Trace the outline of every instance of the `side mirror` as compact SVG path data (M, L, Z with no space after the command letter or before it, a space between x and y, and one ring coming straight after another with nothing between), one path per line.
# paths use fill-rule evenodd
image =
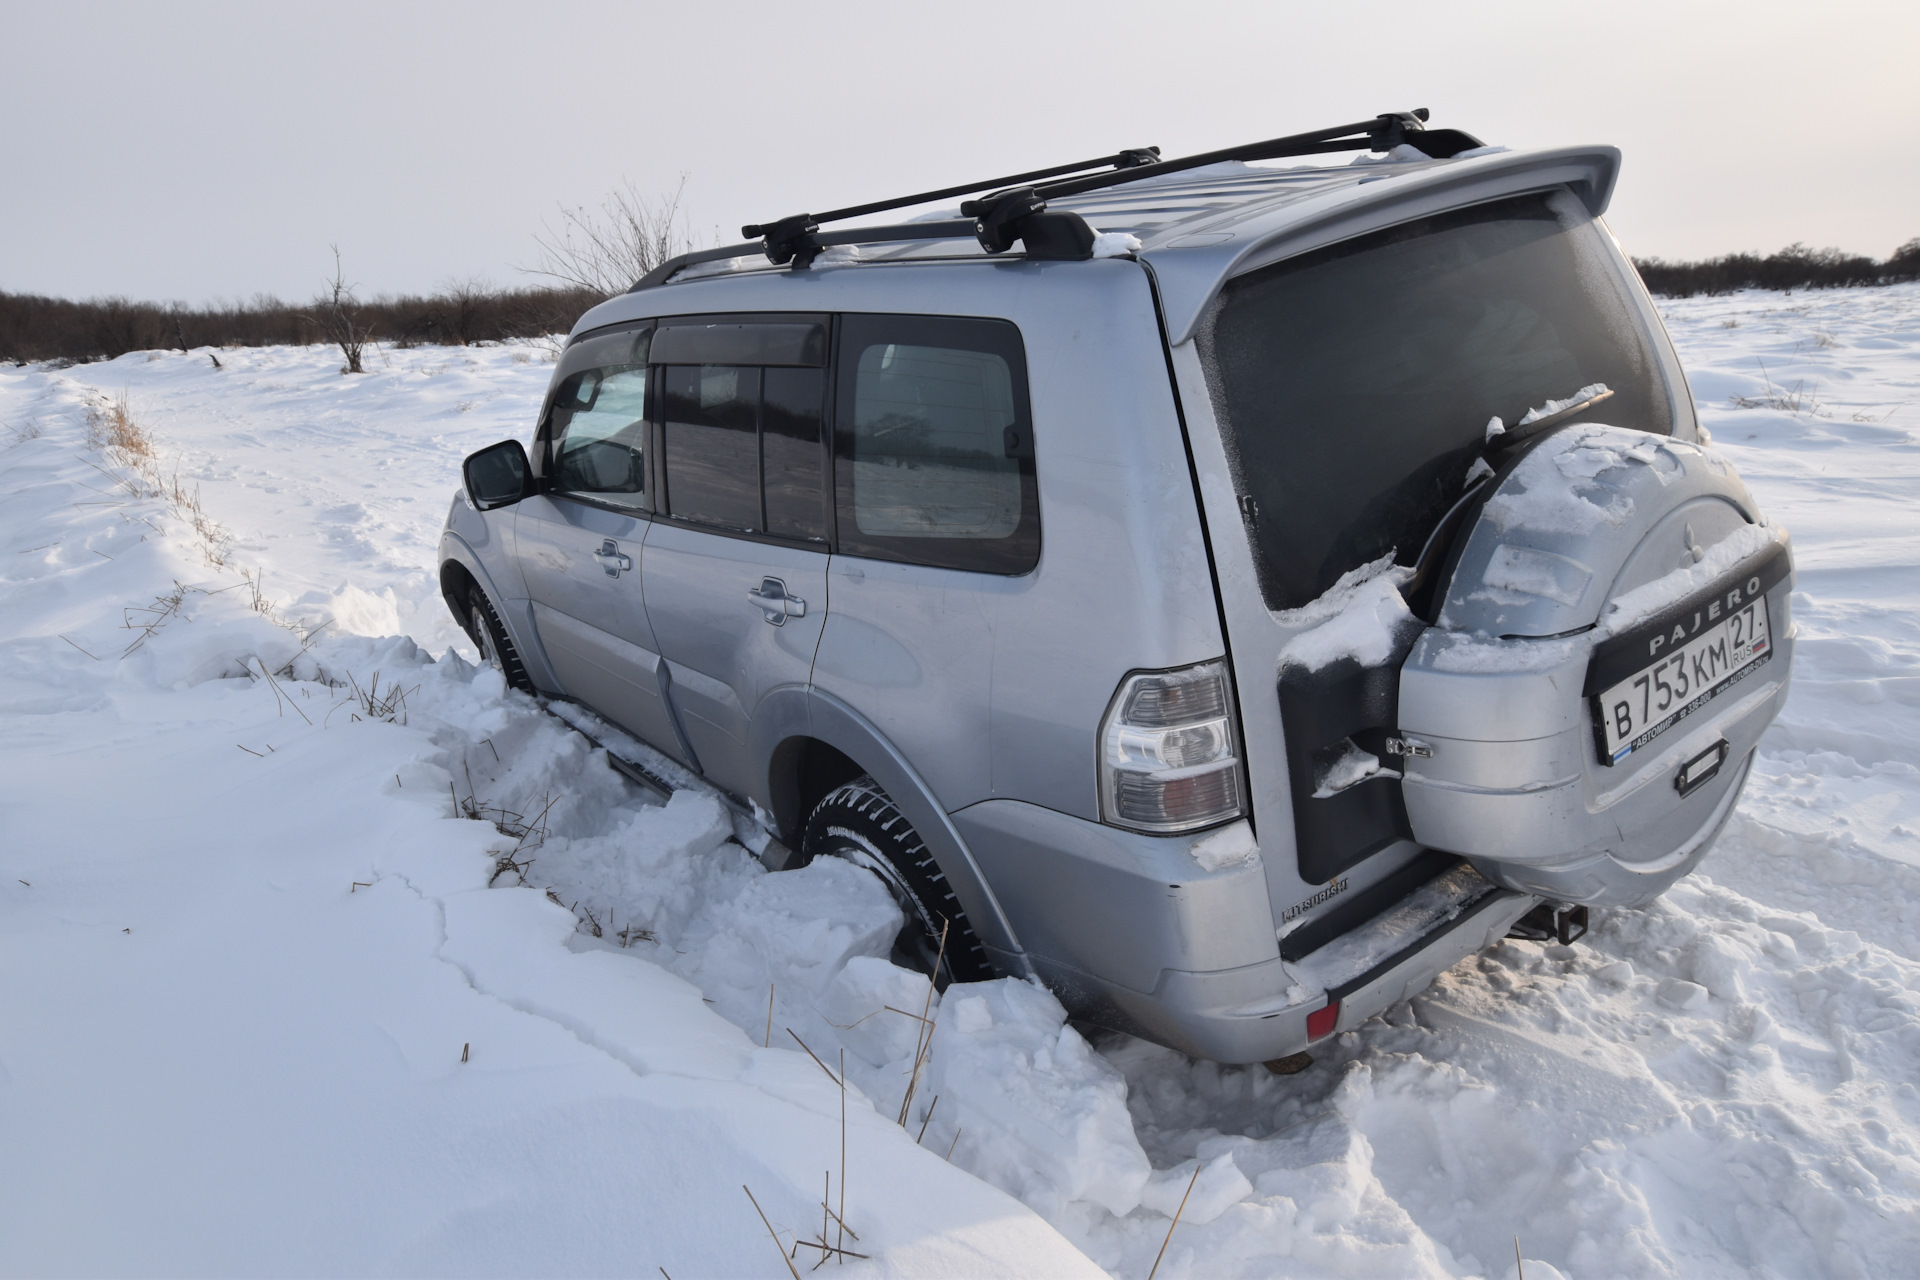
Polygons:
M518 440L507 440L470 454L463 462L463 476L468 498L476 510L485 511L517 503L528 494L531 472L526 452Z

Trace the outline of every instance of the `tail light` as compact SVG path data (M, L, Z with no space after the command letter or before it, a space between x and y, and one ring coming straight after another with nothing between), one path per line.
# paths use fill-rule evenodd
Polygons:
M1230 678L1224 661L1217 660L1182 669L1131 675L1121 684L1102 723L1101 805L1104 822L1156 834L1194 830L1244 816L1244 786Z
M1309 1040L1318 1040L1332 1033L1337 1024L1340 1010L1340 1003L1336 999L1320 1009L1310 1012L1307 1019L1307 1031Z

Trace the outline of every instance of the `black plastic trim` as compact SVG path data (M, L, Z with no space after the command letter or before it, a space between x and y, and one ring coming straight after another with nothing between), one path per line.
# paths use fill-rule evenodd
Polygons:
M1416 956L1423 951L1469 923L1480 909L1492 901L1532 896L1509 889L1503 889L1489 884L1487 891L1459 904L1455 914L1408 946L1390 956L1364 972L1328 991L1329 1003L1340 1002Z
M1465 860L1456 855L1432 850L1424 850L1406 865L1344 900L1324 914L1307 922L1280 939L1280 955L1284 961L1298 960L1383 914L1423 886L1453 870Z

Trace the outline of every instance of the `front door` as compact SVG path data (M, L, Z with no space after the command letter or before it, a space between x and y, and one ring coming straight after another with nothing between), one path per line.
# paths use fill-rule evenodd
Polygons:
M643 554L645 606L667 673L668 694L704 777L726 791L767 803L763 764L752 748L752 726L766 696L783 687L806 687L828 607L824 415L826 395L824 322L802 317L758 324L666 322L654 341L653 356L661 408L663 493Z
M659 749L688 760L661 689L661 662L643 605L640 581L643 547L649 527L646 333L631 330L578 343L567 351L536 444L545 490L519 504L514 532L541 642L565 693Z

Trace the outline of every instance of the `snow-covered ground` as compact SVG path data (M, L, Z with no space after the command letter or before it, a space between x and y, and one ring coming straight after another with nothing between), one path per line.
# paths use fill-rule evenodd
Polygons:
M1912 1273L1920 1232L1920 595L1920 287L1663 303L1714 437L1796 542L1797 682L1730 829L1702 870L1646 911L1610 913L1574 948L1509 942L1330 1047L1300 1076L1218 1067L1120 1037L1081 1038L1045 993L1012 981L957 988L929 1006L925 982L883 961L894 910L877 888L838 863L770 876L736 843L725 811L695 788L662 805L614 775L592 745L482 671L438 598L432 548L464 452L528 429L551 366L539 346L385 351L355 378L325 349L136 354L92 367L0 369L0 1175L0 1273L786 1275L750 1191L785 1246L821 1237L823 1178L861 1275L1146 1275L1198 1167L1160 1276L1515 1276L1516 1240L1528 1277L1886 1276ZM120 396L158 445L153 461L92 445ZM927 1007L937 1020L926 1065L899 1122Z

